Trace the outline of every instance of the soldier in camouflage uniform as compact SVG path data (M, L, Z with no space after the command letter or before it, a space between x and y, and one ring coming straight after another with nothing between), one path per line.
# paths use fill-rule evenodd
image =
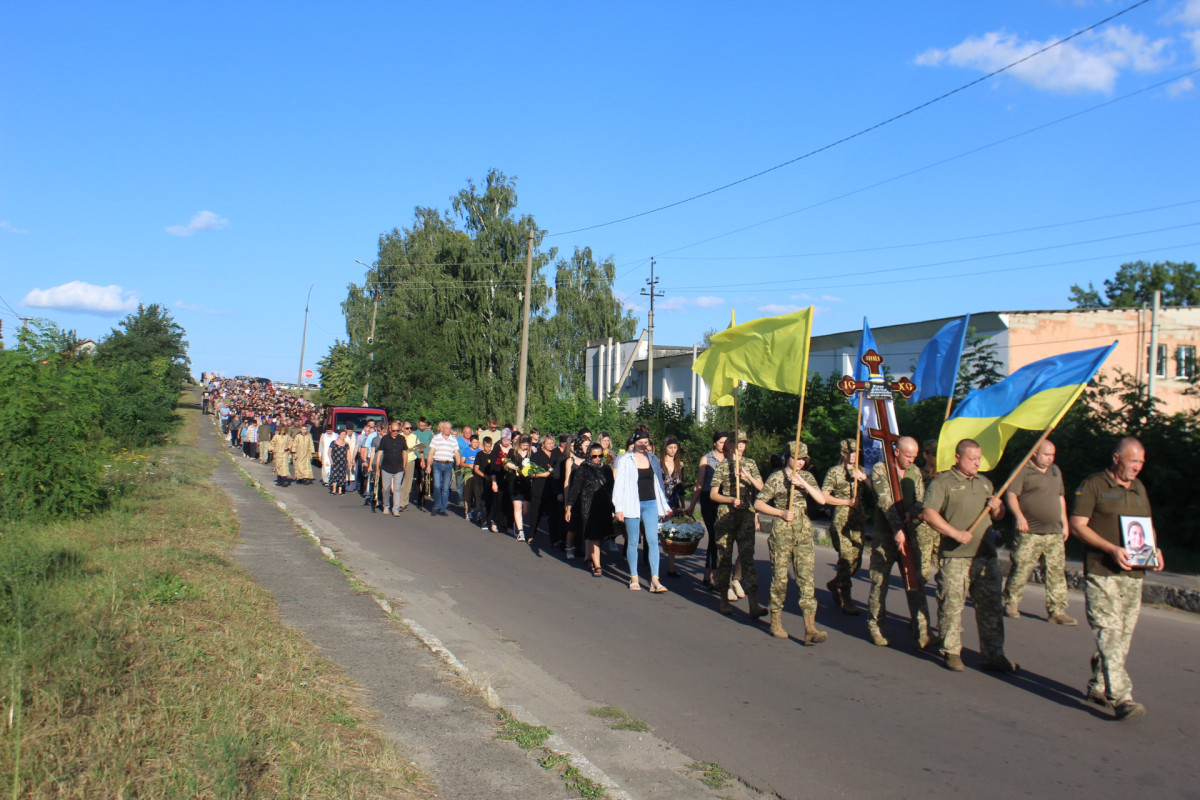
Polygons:
M793 569L799 593L799 603L805 624L804 644L809 645L827 641L827 634L815 627L816 602L813 572L815 558L813 526L807 512L807 496L819 503L841 507L849 505L851 501L832 498L816 487L816 480L807 469L808 446L802 443L798 447L800 469L795 469L793 453L785 456L785 468L772 473L757 496L754 506L756 512L774 517L768 542L772 571L769 606L772 635L778 638L789 638L781 619L787 587L789 564Z
M1061 473L1055 465L1056 446L1047 439L1038 448L1010 485L1004 499L1014 519L1015 532L1013 552L1004 598L1006 617L1020 619L1019 605L1026 584L1033 569L1040 561L1044 563L1047 620L1058 625L1073 626L1078 622L1066 614L1067 602L1064 542L1069 533L1063 483Z
M936 476L924 494L922 519L942 536L940 567L938 579L939 623L945 668L954 671L964 670L961 655L961 619L968 592L974 604L983 670L1008 673L1017 671L1018 665L1005 658L1000 568L989 520L1003 519L1005 510L988 479L978 473L982 452L978 442L964 438L956 445L956 462L953 468ZM988 513L975 525L975 520L986 509Z
M742 567L742 583L748 598L749 614L753 620L768 613L757 602L757 581L754 558L755 532L755 514L751 509L757 493L764 485L755 461L744 456L746 440L744 432L726 438L725 449L726 459L719 464L714 472L710 497L718 506L716 528L718 559L716 586L722 614L732 614L732 607L728 598L732 564L732 549L736 542ZM740 481L740 500L737 496L735 480Z
M910 625L916 647L921 650L933 642L930 632L928 604L924 588L931 572L933 544L937 536L928 526L920 523L920 502L925 490L920 472L914 463L919 449L915 438L904 436L897 440L894 452L900 474L903 514L894 501L886 460L876 463L872 469L870 477L876 500L874 530L871 542L870 571L871 588L868 600L868 632L872 643L878 646L888 646L889 642L883 633L886 617L886 599L892 567L901 560L900 543L916 548L920 572L917 589L905 592L910 614Z
M861 566L865 539L866 515L863 509L867 487L866 476L858 467L856 444L851 438L840 442L841 462L826 473L822 489L827 496L846 501L848 505L838 505L833 513L830 529L831 537L839 555L836 576L826 584L835 604L847 615L858 615L859 611L851 598L852 578Z
M1097 649L1092 658L1092 674L1085 692L1087 699L1100 705L1111 706L1118 721L1146 715L1146 708L1132 699L1132 682L1124 666L1140 611L1145 568L1131 566L1127 549L1122 546L1121 517L1151 517L1151 508L1144 486L1137 477L1145 463L1145 449L1136 438L1127 437L1119 441L1113 453L1113 464L1109 469L1087 477L1077 490L1069 522L1071 530L1087 547L1084 564L1086 577L1085 592L1087 617L1096 639ZM1153 570L1164 569L1162 550L1156 550Z
M290 434L287 418L281 418L271 442L277 485L286 486L291 484L291 454L292 438Z

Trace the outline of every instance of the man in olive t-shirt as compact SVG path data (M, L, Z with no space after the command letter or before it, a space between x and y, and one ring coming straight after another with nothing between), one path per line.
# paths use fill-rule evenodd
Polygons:
M1055 465L1056 447L1051 441L1044 440L1012 482L1004 498L1014 520L1015 531L1013 553L1004 598L1006 617L1020 619L1019 604L1031 572L1040 562L1044 564L1047 620L1058 625L1073 626L1078 622L1065 613L1068 600L1065 572L1065 540L1068 534L1065 494L1061 472Z
M1087 477L1077 490L1069 522L1072 533L1087 547L1085 562L1085 591L1087 619L1095 634L1097 649L1091 660L1092 674L1085 692L1087 699L1100 705L1112 705L1117 720L1144 716L1146 709L1132 699L1132 683L1124 666L1140 611L1144 569L1131 566L1121 538L1121 517L1150 517L1151 509L1145 488L1137 477L1145 463L1145 447L1134 437L1125 437L1118 442L1112 454L1113 463L1108 469ZM1162 551L1157 550L1154 570L1163 570L1164 562Z
M982 452L976 440L963 439L956 446L956 462L953 468L936 476L926 490L921 518L942 536L940 567L938 578L939 624L945 668L961 672L964 668L961 658L961 618L968 592L974 602L983 669L1003 673L1015 672L1018 666L1005 657L1000 570L995 546L990 530L990 521L1004 517L1004 506L994 494L990 480L979 474Z

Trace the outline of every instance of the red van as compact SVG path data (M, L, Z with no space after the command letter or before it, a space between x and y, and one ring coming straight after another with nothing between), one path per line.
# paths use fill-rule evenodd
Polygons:
M326 431L336 432L343 427L356 434L361 432L368 421L375 421L377 431L383 432L387 430L388 418L386 411L380 408L358 407L333 407L326 409L324 427L319 431L315 428L311 431L314 441L315 460L320 464L320 435Z

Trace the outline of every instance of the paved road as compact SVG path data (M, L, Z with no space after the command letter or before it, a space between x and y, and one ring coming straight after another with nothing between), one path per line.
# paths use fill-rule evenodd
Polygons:
M1080 698L1093 643L1087 626L1065 629L1045 623L1041 587L1027 589L1021 621L1007 621L1008 655L1023 666L1018 676L999 677L979 671L972 609L965 612L966 673L950 674L931 658L910 651L903 617L889 620L890 648L875 648L864 639L864 620L833 612L822 587L818 621L831 632L829 642L814 648L771 638L763 625L716 614L714 597L698 586L703 551L681 563L685 577L666 580L670 595L628 591L623 561L606 563L606 578L596 579L544 546L544 533L532 547L469 525L459 517L435 518L413 510L398 518L372 514L355 495L332 497L317 486L275 490L293 512L312 521L351 567L404 606L403 613L440 637L468 666L489 678L504 700L528 708L569 739L580 710L577 697L619 706L652 725L656 734L696 759L716 762L757 789L784 797L904 797L1061 795L1199 797L1194 759L1200 717L1200 616L1144 608L1129 664L1138 699L1150 709L1147 718L1120 724ZM817 586L832 576L833 550L818 548ZM759 597L767 598L766 538L758 542ZM597 765L620 777L619 754L590 753ZM791 594L784 623L794 633L803 629ZM1083 618L1083 596L1072 592L1070 612ZM863 603L868 587L861 572L854 594ZM896 610L905 610L898 582L890 598Z

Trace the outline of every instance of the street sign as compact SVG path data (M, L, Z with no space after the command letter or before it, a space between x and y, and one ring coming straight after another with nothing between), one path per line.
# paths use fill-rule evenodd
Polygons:
M304 377L307 378L312 378L313 376L313 371L311 370L305 370L304 373Z

